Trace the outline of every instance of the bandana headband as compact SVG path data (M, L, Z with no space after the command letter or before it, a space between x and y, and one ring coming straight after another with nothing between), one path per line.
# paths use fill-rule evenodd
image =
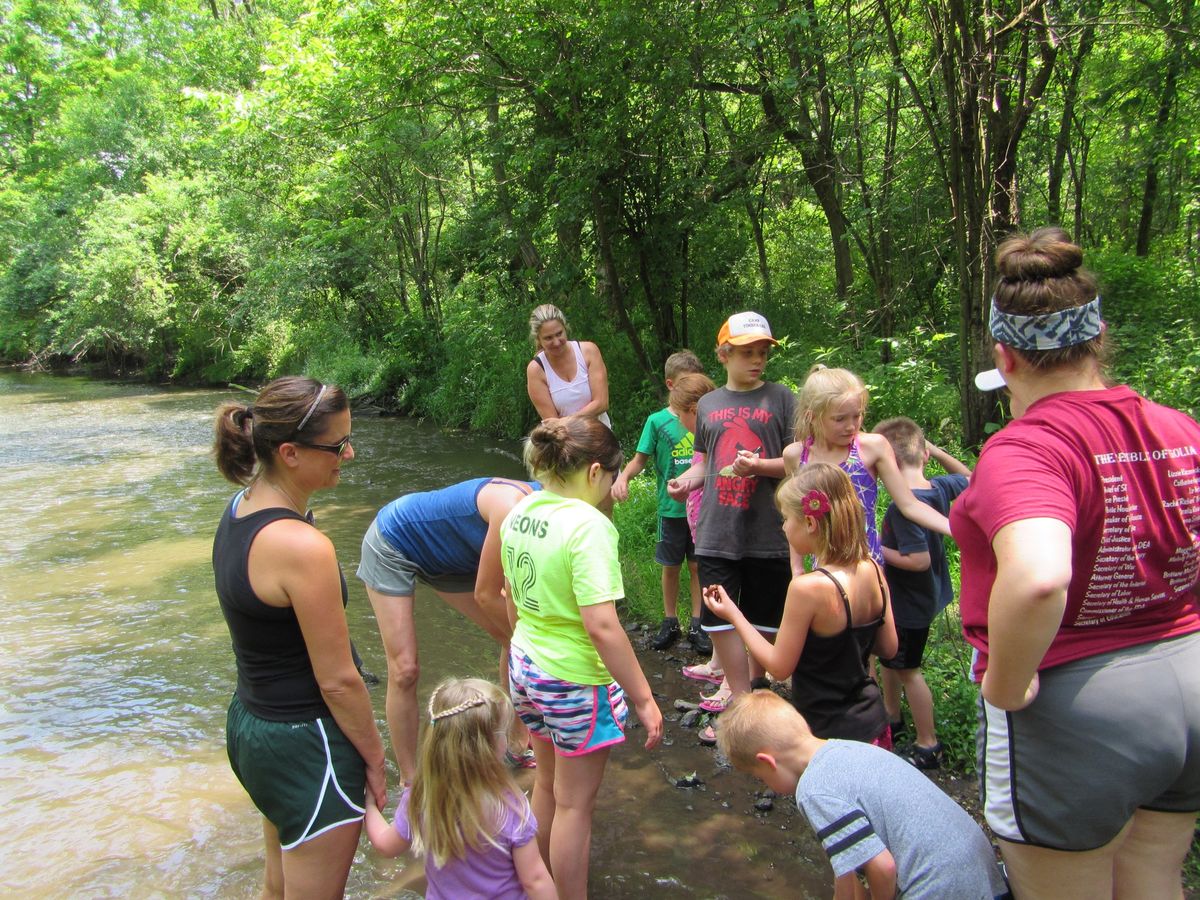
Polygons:
M1102 330L1099 294L1093 300L1084 305L1042 315L1024 316L1006 313L998 309L993 296L992 300L989 327L992 337L999 342L1017 349L1033 351L1055 349L1074 346L1099 336Z

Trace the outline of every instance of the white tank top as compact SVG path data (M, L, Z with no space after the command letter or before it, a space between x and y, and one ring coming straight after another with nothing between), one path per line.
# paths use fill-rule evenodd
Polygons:
M578 341L569 341L576 359L577 367L575 378L569 383L557 375L543 351L539 351L537 357L543 368L553 403L559 416L567 416L576 413L587 405L593 399L588 378L588 367ZM611 429L611 422L606 412L596 418Z

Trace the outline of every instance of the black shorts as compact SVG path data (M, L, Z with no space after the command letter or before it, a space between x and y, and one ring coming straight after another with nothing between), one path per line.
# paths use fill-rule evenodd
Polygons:
M734 560L709 556L697 555L699 579L702 587L718 584L724 587L729 596L756 629L766 632L778 632L792 575L789 558L745 558ZM733 630L732 625L714 614L704 605L701 616L701 628L707 632Z
M908 670L920 668L922 661L930 630L929 626L922 628L904 628L897 625L898 649L896 655L890 659L880 659L881 665L886 668L898 670Z
M691 531L685 517L664 517L660 516L658 520L658 536L655 553L655 562L663 566L679 566L686 560L695 559L695 550Z

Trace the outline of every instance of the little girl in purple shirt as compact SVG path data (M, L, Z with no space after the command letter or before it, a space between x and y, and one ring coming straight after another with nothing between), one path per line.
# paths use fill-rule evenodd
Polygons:
M393 826L387 823L372 794L367 796L366 829L373 847L384 856L394 857L408 850L424 858L428 900L556 900L557 892L536 843L537 823L526 797L516 785L504 761L508 735L515 713L508 695L490 682L475 678L446 680L435 689L429 701L430 724L423 737L414 784L402 791Z

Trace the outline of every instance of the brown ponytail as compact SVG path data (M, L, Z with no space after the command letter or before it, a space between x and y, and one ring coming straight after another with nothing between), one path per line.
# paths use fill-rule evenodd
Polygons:
M304 376L284 376L273 381L263 388L252 405L232 401L223 404L216 410L213 453L219 470L228 481L244 485L254 479L257 468L269 468L275 452L281 444L305 437L310 439L325 429L331 416L348 409L349 403L342 389Z

